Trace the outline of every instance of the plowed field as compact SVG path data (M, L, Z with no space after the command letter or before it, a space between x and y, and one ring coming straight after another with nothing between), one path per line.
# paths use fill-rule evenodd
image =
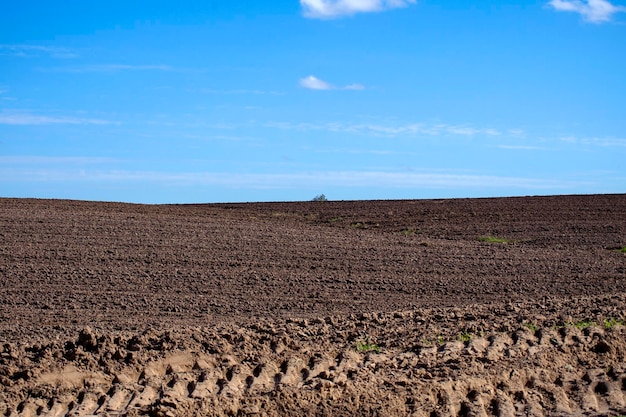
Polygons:
M230 415L348 415L413 416L626 415L626 194L482 199L171 205L142 205L54 200L0 199L0 416L149 415L153 416Z

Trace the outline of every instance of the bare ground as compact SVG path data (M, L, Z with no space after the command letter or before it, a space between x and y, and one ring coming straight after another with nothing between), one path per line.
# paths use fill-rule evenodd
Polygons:
M162 415L335 415L425 416L626 415L626 253L626 195L592 195L452 200L220 204L206 205L139 205L51 200L0 199L0 416Z

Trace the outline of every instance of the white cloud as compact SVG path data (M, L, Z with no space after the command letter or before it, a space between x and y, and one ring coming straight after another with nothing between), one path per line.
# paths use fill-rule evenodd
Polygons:
M64 156L59 157L41 156L21 156L0 156L0 161L2 164L23 165L35 165L56 164L60 165L77 164L101 164L119 162L117 159L101 157L86 157Z
M363 85L359 84L351 84L346 86L342 89L349 90L353 90L360 91L365 89L365 87Z
M390 9L405 7L416 2L416 0L300 0L304 16L310 18L315 18L328 19L351 15L358 13L373 12L377 12Z
M478 127L441 123L436 124L420 123L412 123L391 125L368 123L344 123L338 122L316 123L267 122L262 125L267 128L305 132L316 131L324 131L334 133L343 133L393 138L398 137L479 137L504 137L521 139L527 135L523 129L505 129L501 130L489 127ZM571 144L605 147L626 147L626 138L614 137L587 137L563 136L559 137L541 138L541 142L553 142L558 141ZM523 145L494 145L501 149L534 150L543 150L543 147Z
M515 136L520 136L520 137L525 135L525 132L521 129L510 129L506 132L510 135Z
M301 79L300 81L300 85L305 88L309 89L318 90L330 90L336 88L328 83L312 75Z
M536 178L465 174L438 172L387 171L326 171L267 174L258 173L238 174L219 172L183 172L179 173L150 171L63 169L43 168L34 170L27 169L0 168L0 182L7 178L18 178L20 182L64 182L87 181L91 182L158 183L166 185L187 186L207 185L254 189L290 189L308 187L318 188L322 186L343 187L425 188L432 189L479 188L483 189L500 187L536 190L564 190L591 183L583 182Z
M124 71L170 71L174 69L170 66L166 65L138 65L116 64L104 64L100 65L92 65L76 67L62 67L43 69L43 71L50 72L84 73L95 72L106 72L110 73Z
M286 95L286 93L278 91L268 90L243 89L225 90L218 90L205 88L198 90L200 93L207 94L237 95Z
M544 148L534 146L518 145L499 145L496 147L500 149L511 150L544 150Z
M6 96L6 94L8 91L8 90L0 88L0 100L7 101L15 100L15 98Z
M43 55L48 55L57 58L74 58L78 56L76 53L66 48L37 45L11 44L0 44L0 55L8 55L27 58Z
M173 68L167 65L137 65L115 64L108 64L106 65L102 65L87 67L85 68L95 71L121 71L128 70L135 71L152 70L165 71L169 71Z
M441 131L451 134L455 135L468 136L473 136L478 134L482 134L490 136L498 136L501 134L498 130L490 128L486 128L480 129L471 127L463 126L456 126L438 125Z
M567 11L579 13L587 21L595 23L609 22L614 14L620 12L626 12L626 7L620 6L616 6L606 0L551 0L548 4L558 11Z
M301 87L314 90L353 90L360 91L366 88L362 85L356 83L341 87L339 87L320 79L312 75L306 77L299 80L299 83Z
M299 123L277 122L270 122L265 124L265 127L287 130L310 131L326 131L343 133L366 134L377 136L385 136L389 137L422 135L431 136L449 135L458 136L474 136L478 135L491 136L499 136L503 133L497 129L489 128L478 128L463 126L444 124L439 124L431 125L420 123L413 123L409 124L392 126L388 125L368 124L332 123Z
M11 125L51 125L58 124L81 125L99 125L116 124L118 123L106 120L89 118L81 118L61 116L50 116L19 112L0 112L0 124Z
M580 138L572 136L560 137L561 141L566 143L578 145L588 145L606 147L626 147L626 139L622 138L599 138L595 137L589 138Z
M413 152L401 151L380 150L370 149L358 149L342 148L338 148L320 149L318 148L313 151L316 153L329 154L344 154L367 155L367 154L374 155L381 155L379 156L388 155L417 155Z

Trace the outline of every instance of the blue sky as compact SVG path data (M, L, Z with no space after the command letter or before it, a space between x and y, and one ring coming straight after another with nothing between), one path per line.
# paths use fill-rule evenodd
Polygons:
M66 0L61 2L26 0L5 5L0 16L0 196L164 203L308 200L323 192L329 199L399 199L626 192L626 2L600 0L504 1L369 0L177 1Z

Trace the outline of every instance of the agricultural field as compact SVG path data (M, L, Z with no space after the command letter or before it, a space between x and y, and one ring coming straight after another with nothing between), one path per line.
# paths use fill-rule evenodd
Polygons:
M286 416L307 415L330 416L626 416L626 194L475 199L376 201L328 201L226 204L150 205L56 200L0 199L0 415L7 416Z

